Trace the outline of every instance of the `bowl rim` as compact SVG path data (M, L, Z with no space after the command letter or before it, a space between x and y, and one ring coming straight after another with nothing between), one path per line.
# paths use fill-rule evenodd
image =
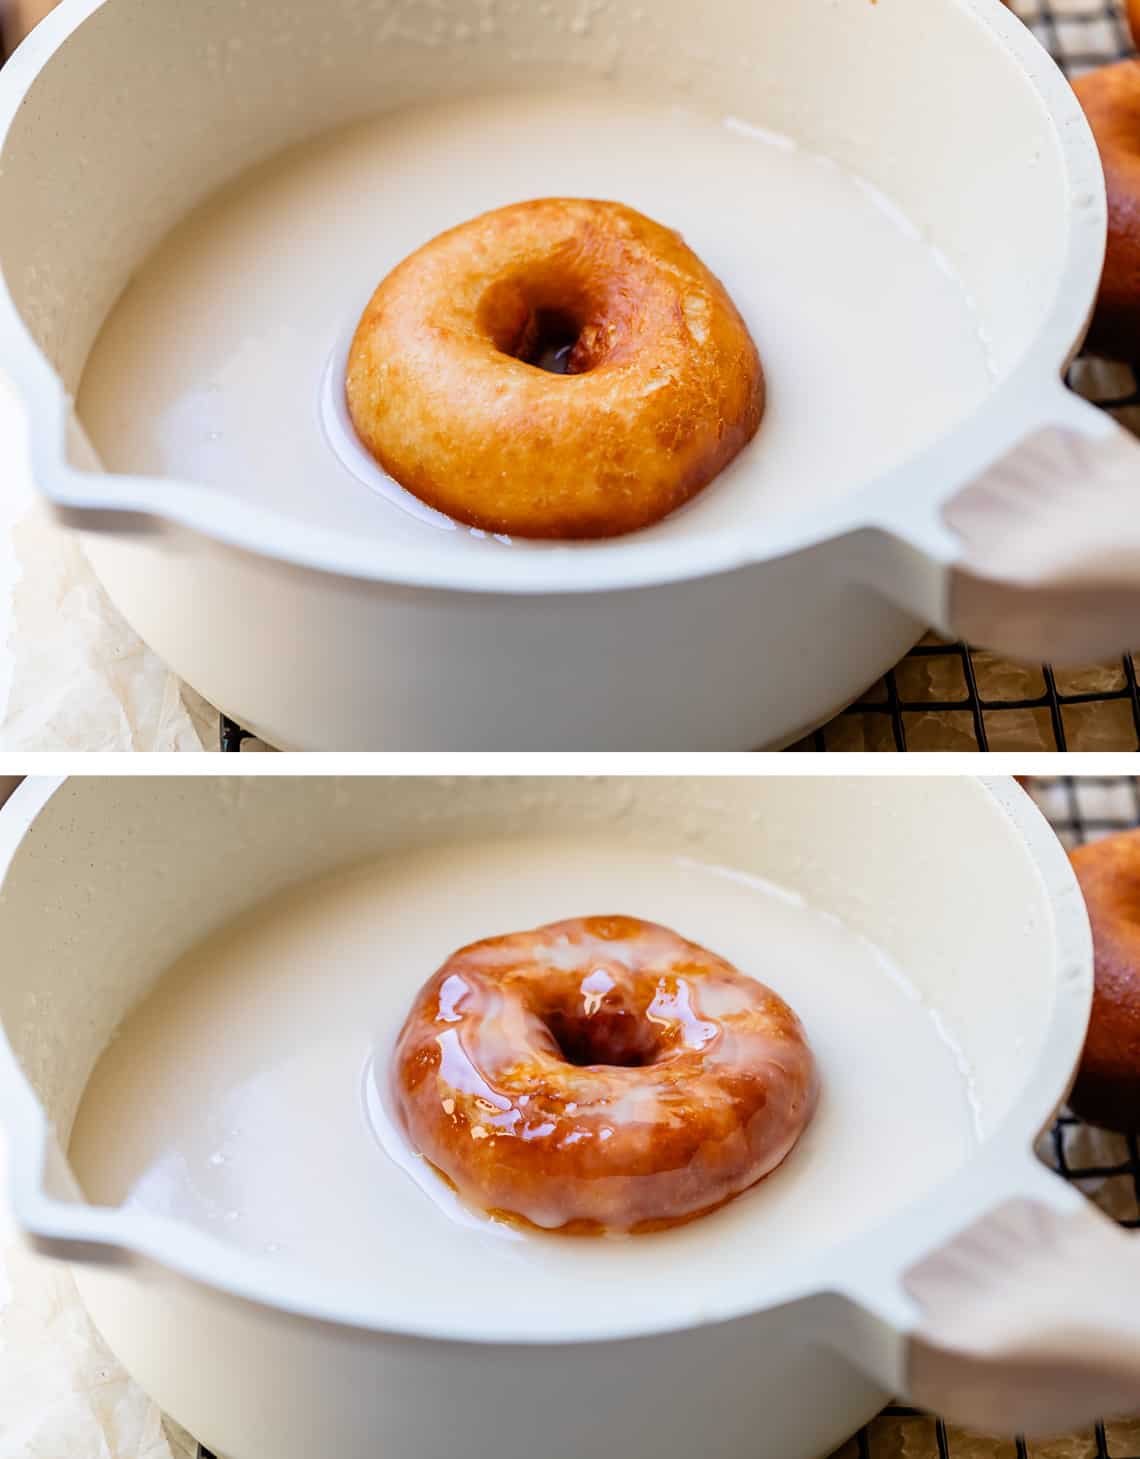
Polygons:
M1035 426L1055 420L1059 378L1087 328L1103 262L1108 209L1097 145L1071 87L1044 48L1001 0L949 0L974 18L979 44L996 41L1036 91L1068 182L1068 235L1054 296L1043 322L1021 361L975 410L900 465L853 488L836 502L760 524L745 533L730 526L658 540L641 534L599 542L543 546L541 550L448 553L357 537L347 530L316 528L228 495L221 511L219 495L184 481L83 471L65 459L70 403L58 377L30 335L0 272L0 360L19 386L28 413L33 473L41 489L76 527L129 533L141 524L121 514L140 513L146 525L188 532L238 551L337 576L407 587L502 595L565 595L634 589L710 576L775 559L882 523L923 538L922 513ZM0 72L0 156L26 93L70 36L110 0L64 0L22 43Z
M384 1314L382 1304L304 1273L286 1273L267 1259L252 1256L174 1221L125 1208L102 1208L48 1194L47 1171L60 1171L58 1147L45 1110L35 1096L0 1026L0 1115L7 1129L10 1202L15 1225L40 1253L83 1267L141 1268L173 1275L211 1292L278 1314L386 1336L500 1349L523 1344L555 1347L652 1337L738 1321L796 1302L838 1292L890 1313L904 1332L913 1322L898 1279L905 1268L989 1209L1038 1189L1044 1179L1064 1198L1073 1193L1035 1161L1033 1143L1067 1096L1084 1043L1093 994L1093 943L1084 902L1068 854L1032 798L1009 777L951 776L965 793L983 795L993 815L995 835L1005 832L1011 855L1027 856L1041 881L1042 904L1051 914L1055 960L1051 1017L1032 1073L1001 1122L953 1172L870 1228L819 1253L802 1253L782 1269L761 1300L747 1296L679 1318L647 1319L611 1309L595 1330L555 1334L518 1327L490 1332L474 1321L420 1321ZM0 889L31 827L68 778L32 777L19 787L0 812Z

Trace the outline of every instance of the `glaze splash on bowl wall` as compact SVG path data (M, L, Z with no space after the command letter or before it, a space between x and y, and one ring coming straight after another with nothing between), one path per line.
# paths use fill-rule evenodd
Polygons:
M853 697L898 658L928 624L981 629L996 648L1035 655L1042 634L1076 657L1111 653L1140 636L1133 576L1087 550L1075 564L1041 552L1029 571L979 555L970 525L947 529L945 505L1018 442L1050 425L1083 454L1077 479L1107 474L1085 458L1120 449L1109 424L1064 393L1059 376L1087 324L1103 254L1105 198L1095 147L1067 84L1037 44L996 0L930 0L920 12L898 0L805 0L794 7L729 0L708 17L686 5L582 4L350 3L203 0L63 0L0 75L0 358L20 382L31 415L36 479L78 531L104 584L141 636L213 703L276 746L298 748L731 749L787 741ZM880 465L821 498L814 472L792 470L753 498L744 463L778 447L779 420L796 382L774 362L767 432L693 505L655 528L610 542L554 548L469 540L416 520L346 480L333 452L298 506L268 447L237 485L103 471L70 404L119 294L179 220L246 169L344 124L532 92L538 75L546 90L653 107L733 123L736 139L833 162L885 201L961 282L984 338L990 378L978 398L892 390ZM851 384L876 376L867 359L883 306L867 299L863 326L821 337L820 361L843 355ZM717 264L720 238L768 235L724 187L724 224L699 242ZM439 213L422 236L479 208L477 158L463 188L437 190ZM1051 507L1029 491L1016 517L1057 539ZM383 269L385 228L377 229L377 259L359 263L358 312ZM322 366L347 321L330 316L318 350ZM836 416L821 398L819 439ZM748 320L765 352L764 318ZM948 346L936 328L927 357Z

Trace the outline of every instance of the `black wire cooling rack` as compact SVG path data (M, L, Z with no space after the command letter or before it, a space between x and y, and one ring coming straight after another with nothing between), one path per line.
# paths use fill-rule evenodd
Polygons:
M1000 751L1140 750L1140 654L1086 671L1059 671L1046 664L1035 670L1006 664L961 642L948 642L929 635L867 695L843 711L841 717L793 748L801 751L908 750ZM1017 691L1007 694L993 687L1002 677L1017 682ZM938 693L939 682L951 685L950 694Z

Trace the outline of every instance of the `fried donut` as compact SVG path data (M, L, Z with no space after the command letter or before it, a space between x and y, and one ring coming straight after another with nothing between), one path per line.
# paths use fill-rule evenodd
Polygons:
M1105 265L1088 341L1089 348L1098 354L1131 363L1140 357L1140 60L1132 59L1085 74L1074 81L1074 88L1092 129L1101 157L1108 193L1108 238Z
M1069 854L1087 906L1093 935L1095 962L1095 985L1089 1029L1077 1079L1069 1101L1071 1109L1089 1122L1108 1129L1126 1132L1140 1128L1140 830L1114 835L1076 849Z
M631 532L661 519L704 488L757 432L764 409L764 379L756 347L725 289L675 232L618 203L556 198L527 202L484 214L435 238L399 265L377 288L359 324L350 350L346 383L348 414L361 441L388 474L421 500L470 527L527 538L599 538Z
M476 943L454 953L421 990L398 1039L394 1073L395 1103L411 1143L450 1180L467 1203L550 1230L636 1232L678 1224L708 1212L752 1186L787 1157L812 1114L818 1096L815 1063L797 1016L776 994L709 951L656 924L614 915L571 920Z

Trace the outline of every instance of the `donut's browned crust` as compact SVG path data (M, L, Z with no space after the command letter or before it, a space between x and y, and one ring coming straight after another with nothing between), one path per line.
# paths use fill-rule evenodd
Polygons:
M405 260L380 284L361 320L350 350L346 384L348 409L358 437L387 472L414 495L458 521L487 531L531 538L598 538L631 532L665 517L708 484L757 432L764 407L764 373L748 330L724 288L675 232L618 203L554 198L494 210L439 236ZM565 375L539 368L531 359L552 338L574 341Z
M1080 76L1073 85L1095 136L1107 183L1109 224L1106 262L1088 342L1090 349L1107 357L1131 362L1140 357L1140 60L1132 59Z
M1140 830L1111 836L1075 850L1070 854L1089 912L1095 950L1095 988L1089 1029L1076 1084L1069 1102L1074 1111L1094 1124L1122 1132L1140 1128Z
M810 1118L818 1095L815 1064L798 1018L783 1000L718 957L663 927L627 917L591 917L479 942L456 952L421 990L398 1039L393 1081L396 1105L412 1144L450 1180L467 1203L544 1228L573 1232L650 1230L683 1222L719 1206L761 1179L785 1158Z

